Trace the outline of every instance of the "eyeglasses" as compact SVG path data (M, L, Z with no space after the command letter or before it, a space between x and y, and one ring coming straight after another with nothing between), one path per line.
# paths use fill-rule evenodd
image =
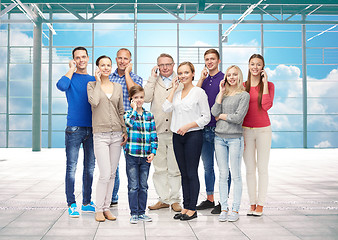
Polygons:
M164 67L168 68L172 66L173 64L174 63L170 63L166 64L161 64L157 66L160 68L164 68Z

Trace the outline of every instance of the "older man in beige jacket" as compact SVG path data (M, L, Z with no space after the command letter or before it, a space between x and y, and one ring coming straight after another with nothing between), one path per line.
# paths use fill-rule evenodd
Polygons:
M172 132L170 131L171 117L171 113L165 113L162 109L162 105L168 96L172 87L171 80L177 75L173 72L174 64L175 64L173 58L168 54L162 53L157 59L157 65L152 69L151 74L144 88L145 90L145 102L151 102L151 111L154 115L158 140L158 147L157 154L153 161L154 169L153 180L156 191L159 197L158 202L153 205L147 207L151 210L156 210L162 208L167 208L171 207L174 211L179 212L181 211L180 201L181 201L180 193L181 181L181 175L174 155L172 139Z

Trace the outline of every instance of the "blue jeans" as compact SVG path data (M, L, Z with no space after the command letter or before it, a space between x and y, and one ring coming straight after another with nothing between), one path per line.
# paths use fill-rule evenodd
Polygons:
M239 211L241 201L242 191L241 165L244 148L244 137L236 138L222 138L215 135L215 145L216 159L219 169L219 186L220 196L221 210L228 210L228 199L229 189L227 184L229 176L229 161L231 165L232 177L234 186L233 195L234 195L233 202L232 211Z
M84 153L83 168L83 176L82 191L83 199L82 203L85 205L91 202L92 185L93 179L93 174L95 166L95 161L93 145L93 136L91 127L87 127L67 126L65 131L65 135L66 157L67 157L66 166L65 189L67 201L68 206L76 202L74 193L75 177L78 159L79 150L82 143Z
M112 199L111 202L118 202L118 192L120 184L119 173L119 164L116 171L114 186L112 195Z
M214 167L214 157L215 147L214 143L215 133L215 127L211 127L207 126L203 128L203 143L201 155L204 167L204 175L207 195L213 195L214 193L215 178ZM231 180L231 174L229 169L229 174L230 176L228 182L228 187L230 190Z
M201 153L202 141L202 130L188 132L183 136L173 133L173 143L175 156L181 173L181 178L183 194L183 201L184 209L192 210L195 211L199 193L200 188L200 184L198 176L198 171L199 161Z
M126 161L126 169L128 181L128 198L131 215L140 215L145 213L146 206L147 200L147 194L148 186L147 181L150 167L150 163L146 163L147 157L135 157L125 153Z

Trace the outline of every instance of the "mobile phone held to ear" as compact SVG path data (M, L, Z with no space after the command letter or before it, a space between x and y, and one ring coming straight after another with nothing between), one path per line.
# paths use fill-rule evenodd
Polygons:
M159 68L156 68L155 73L158 74Z

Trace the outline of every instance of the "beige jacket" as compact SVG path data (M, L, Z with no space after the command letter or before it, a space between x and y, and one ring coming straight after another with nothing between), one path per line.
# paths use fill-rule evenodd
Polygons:
M145 92L145 102L151 102L151 107L150 111L153 113L155 121L156 129L157 134L166 133L171 133L170 128L172 113L166 113L162 111L162 106L169 94L172 88L172 84L168 89L166 86L161 76L154 77L150 76L144 88ZM182 89L184 85L180 84L177 91ZM173 73L173 77L175 77L177 73Z
M88 83L87 88L88 96L88 100L91 105L92 109L92 121L93 133L104 132L121 132L126 133L126 127L123 118L124 112L123 101L122 86L117 83L113 83L114 88L112 95L108 100L108 98L101 88L101 82L94 81Z

